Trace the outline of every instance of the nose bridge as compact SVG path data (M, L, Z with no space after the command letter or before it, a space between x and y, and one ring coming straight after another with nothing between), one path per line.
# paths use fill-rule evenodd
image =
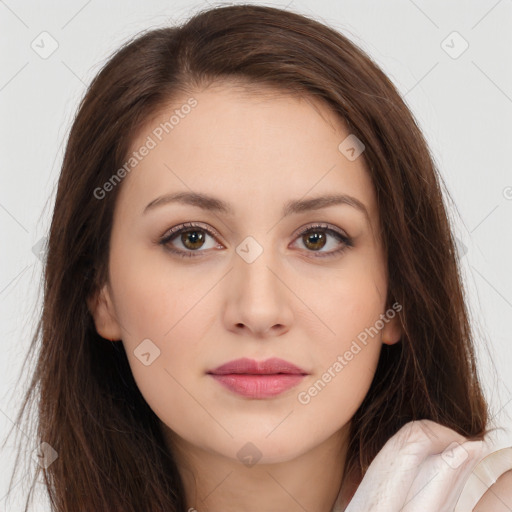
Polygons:
M230 297L225 319L231 328L244 326L254 334L273 333L282 332L283 327L289 328L292 320L292 315L286 288L278 276L281 273L277 248L271 246L271 236L259 237L264 243L259 242L256 237L248 236L237 246L232 273L232 279L229 285L231 289L229 295ZM280 331L274 331L274 327L280 327Z
M247 288L245 291L255 295L256 297L263 293L265 300L271 300L276 293L279 294L279 287L282 286L275 274L278 266L275 248L271 247L271 236L267 236L263 242L262 235L258 237L261 243L253 236L247 236L236 248L236 256L235 270L237 274L241 274L241 284Z

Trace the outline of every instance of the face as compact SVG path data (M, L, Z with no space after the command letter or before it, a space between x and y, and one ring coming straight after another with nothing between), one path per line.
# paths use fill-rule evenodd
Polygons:
M386 264L378 234L379 217L373 185L365 167L364 152L355 160L337 148L350 134L333 112L315 99L299 99L283 95L251 95L226 84L191 94L197 102L193 108L186 108L188 95L151 119L134 140L131 152L146 153L122 181L115 209L109 260L109 280L94 301L88 302L98 331L104 338L122 340L136 383L145 399L160 420L170 440L240 461L246 450L257 452L261 463L291 460L347 429L350 421L365 396L373 379L382 343L395 343L400 337L397 315L388 313ZM275 375L214 376L208 372L241 357L259 362L278 357L302 370L300 375ZM177 193L206 195L211 199L200 201L197 196L169 202L158 198ZM177 108L180 113L167 133L161 128ZM340 202L311 201L315 198L334 195L345 196Z

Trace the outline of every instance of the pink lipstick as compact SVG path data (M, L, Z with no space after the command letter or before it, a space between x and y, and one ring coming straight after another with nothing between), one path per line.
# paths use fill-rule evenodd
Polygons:
M241 358L224 364L213 370L206 372L218 382L233 392L246 397L259 399L275 396L297 385L309 373L293 364L280 358L271 358L261 362L246 358Z

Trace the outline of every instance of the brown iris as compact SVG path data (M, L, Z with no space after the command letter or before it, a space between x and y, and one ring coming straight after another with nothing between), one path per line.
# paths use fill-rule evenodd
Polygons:
M186 231L181 233L181 240L184 246L190 249L197 249L201 247L205 240L205 236L204 233L198 230L192 230Z
M326 242L326 237L325 233L317 232L311 232L303 235L303 240L306 246L311 249L320 249L324 247Z

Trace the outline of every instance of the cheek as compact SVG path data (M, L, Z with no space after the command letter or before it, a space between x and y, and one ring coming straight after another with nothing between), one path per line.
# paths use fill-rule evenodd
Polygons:
M123 342L133 377L142 395L155 414L169 424L182 418L190 417L190 408L194 404L189 393L195 394L194 378L202 369L200 342L204 316L201 312L201 296L200 289L196 288L187 295L178 293L176 278L169 280L170 285L164 280L150 278L146 275L131 279L119 288L123 296L120 309L126 327ZM201 324L196 320L201 317Z
M136 383L150 405L155 397L162 395L163 389L170 397L179 395L180 383L184 385L184 377L189 378L190 372L199 373L202 369L201 349L199 341L210 323L209 317L214 311L206 310L206 306L210 304L208 294L214 284L213 279L202 278L191 272L185 273L176 266L173 267L161 257L152 259L147 252L140 258L134 250L128 258L116 257L111 273L112 287L116 290L115 299L115 309L123 334L122 340Z
M207 280L198 278L191 282L191 275L182 272L178 266L173 266L162 255L157 248L150 251L141 247L140 251L131 250L127 257L120 248L112 255L111 268L112 285L115 290L115 309L126 339L130 344L137 343L148 337L157 343L173 336L174 332L179 329L182 323L189 321L194 309L208 289Z
M370 387L374 377L377 366L382 345L380 331L375 330L369 320L368 310L360 310L358 314L356 307L350 311L341 308L340 312L333 322L334 329L337 334L334 340L319 342L316 346L316 353L317 363L315 367L315 372L299 390L298 401L311 412L322 416L326 425L339 427L348 422L360 406ZM375 308L376 319L381 312Z
M312 310L317 313L323 327L323 334L322 339L326 340L326 346L337 350L344 351L348 349L352 340L358 338L362 341L376 337L376 331L381 324L378 320L385 309L386 293L386 283L382 275L358 262L354 265L348 266L341 272L333 273L323 288L317 288L314 295L308 295Z
M324 295L324 299L318 298L317 306L322 315L321 319L325 325L322 336L317 336L315 351L317 359L316 372L310 389L302 388L306 393L304 402L310 398L327 403L337 403L354 413L364 398L372 382L377 366L381 348L381 331L382 325L381 316L385 308L385 282L376 275L361 269L342 276L332 282L332 293Z

